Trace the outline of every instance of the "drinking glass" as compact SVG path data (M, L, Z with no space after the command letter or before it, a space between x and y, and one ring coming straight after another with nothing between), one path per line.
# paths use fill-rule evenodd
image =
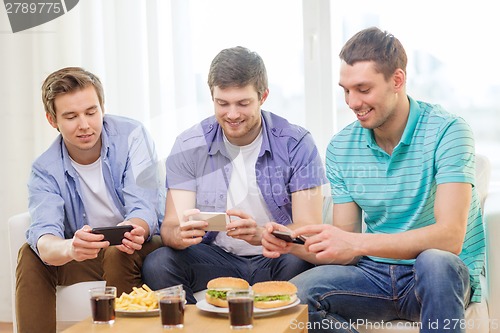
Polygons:
M227 299L229 306L229 311L230 325L231 329L241 329L252 328L253 326L254 292L250 289L245 289L243 290L233 290L227 292Z

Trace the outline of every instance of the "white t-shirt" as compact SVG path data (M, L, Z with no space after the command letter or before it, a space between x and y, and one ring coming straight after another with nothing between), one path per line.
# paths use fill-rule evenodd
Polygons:
M262 226L273 219L261 193L256 180L255 166L260 150L262 142L262 131L253 142L245 146L237 146L230 143L224 135L224 141L226 148L232 162L232 173L228 189L227 204L228 209L234 208L239 209L252 216L258 225ZM229 252L239 255L262 255L262 246L254 246L245 241L230 237L224 232L219 232L214 243ZM233 220L238 217L232 217Z
M82 193L82 199L88 219L89 225L93 227L114 226L123 221L123 217L115 205L105 185L100 156L97 161L88 165L79 164L73 160L70 161L78 174Z

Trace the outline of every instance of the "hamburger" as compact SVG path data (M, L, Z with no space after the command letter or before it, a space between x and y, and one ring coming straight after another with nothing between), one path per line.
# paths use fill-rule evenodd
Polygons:
M285 306L294 302L297 300L297 287L293 284L287 281L268 281L264 282L255 283L252 287L254 294L254 307L256 308L267 309L280 307Z
M207 285L207 290L205 294L205 298L207 303L220 307L228 307L228 304L226 296L228 291L233 290L245 289L249 289L249 283L245 280L240 278L228 277L221 277L210 280Z

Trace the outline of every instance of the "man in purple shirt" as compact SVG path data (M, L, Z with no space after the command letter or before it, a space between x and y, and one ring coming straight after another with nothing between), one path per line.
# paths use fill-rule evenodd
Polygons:
M282 256L276 260L262 256L261 238L264 225L271 220L292 228L321 222L322 200L321 187L326 181L323 165L311 135L308 131L272 113L260 110L269 93L265 66L259 55L243 47L222 50L212 61L208 79L215 110L215 114L179 135L166 162L166 178L167 196L165 216L161 229L162 242L166 245L147 256L143 268L144 281L155 290L183 283L188 302L196 303L193 293L205 289L208 281L217 277L227 276L243 278L250 283L269 280L287 280L313 266L306 262L293 256ZM200 212L224 212L231 217L224 232L207 231L208 223L195 216Z

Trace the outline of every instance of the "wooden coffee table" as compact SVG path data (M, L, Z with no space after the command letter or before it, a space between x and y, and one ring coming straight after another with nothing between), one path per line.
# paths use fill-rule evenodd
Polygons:
M62 332L66 333L118 332L123 333L129 333L146 332L150 333L181 332L197 333L201 332L230 333L234 333L237 331L229 329L229 317L200 310L194 305L187 305L185 311L184 328L180 329L172 329L166 330L162 328L160 317L117 317L113 325L101 325L93 324L91 318L89 318L70 327ZM247 330L238 330L242 332L281 333L288 333L307 332L307 326L308 318L307 305L300 304L295 307L280 311L275 314L254 318L254 328Z

